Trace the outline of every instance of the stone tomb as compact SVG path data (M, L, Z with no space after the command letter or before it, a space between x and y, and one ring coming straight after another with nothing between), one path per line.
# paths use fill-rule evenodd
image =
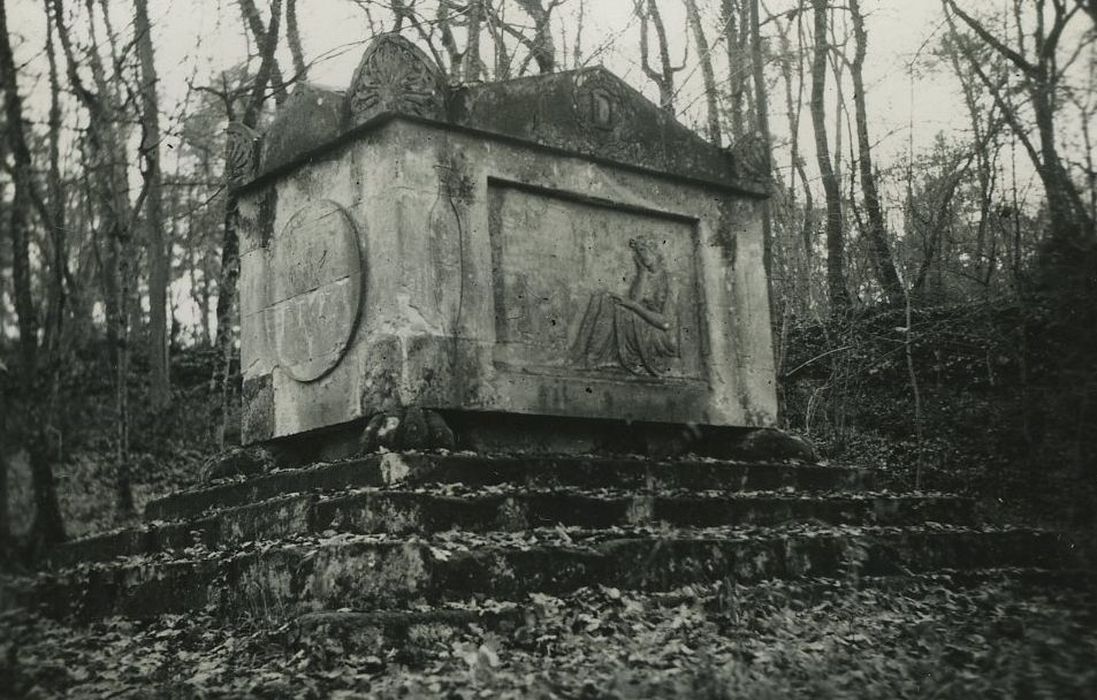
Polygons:
M347 91L299 85L262 136L236 124L229 128L229 179L239 198L241 263L241 349L244 384L243 440L249 444L374 418L373 431L400 420L408 408L426 409L430 432L441 416L477 412L753 427L773 426L776 404L761 222L764 187L737 171L733 157L685 128L602 67L479 85L449 86L429 57L398 35L382 35L368 47Z

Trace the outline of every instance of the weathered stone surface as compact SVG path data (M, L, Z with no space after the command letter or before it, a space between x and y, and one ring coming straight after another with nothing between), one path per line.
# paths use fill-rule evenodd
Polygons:
M260 447L253 446L246 448L230 448L210 458L202 466L202 480L207 483L219 479L243 476L254 476L269 470L274 465L274 458L268 451Z
M261 345L249 328L269 313L264 309L245 316L242 337L245 379L270 374L274 398L273 437L290 435L410 406L430 408L761 427L773 423L776 410L758 203L725 200L708 190L573 159L563 159L511 143L494 143L426 124L391 122L379 129L378 140L347 143L340 157L303 166L277 185L271 229L281 231L300 208L337 195L359 230L360 249L370 262L364 294L369 311L348 343L347 352L321 381L295 381L277 354ZM258 266L242 265L246 275L271 276L268 254L262 251L265 194L241 203L244 235ZM261 293L244 279L241 286L243 308L264 308ZM642 263L638 247L655 251Z
M331 200L314 200L294 212L269 246L265 306L253 322L263 322L266 327L265 337L280 369L297 382L312 382L327 374L342 358L358 324L362 304L363 264L356 225L343 208Z
M84 561L103 561L122 556L148 555L179 550L198 544L229 550L248 541L314 535L330 531L361 534L420 535L458 529L471 532L511 531L542 527L612 528L648 525L666 527L713 527L737 525L775 525L798 521L842 525L909 525L927 521L961 525L974 522L971 500L934 494L877 494L819 495L764 493L719 493L658 495L605 490L595 492L567 489L495 491L491 494L430 488L423 490L359 490L323 496L318 494L287 495L253 504L231 507L189 522L160 523L141 528L68 543L57 550L50 560L57 567Z
M348 488L402 485L463 484L471 487L513 484L531 488L554 488L559 487L720 491L739 492L779 490L809 493L824 491L865 491L874 488L874 475L870 469L822 465L749 463L693 459L662 461L633 457L523 456L483 456L386 453L333 464L323 464L301 469L288 469L241 481L178 493L150 501L146 506L146 520L176 520L198 516L211 509L248 505L289 493L341 491Z
M756 194L765 194L765 188L752 178L742 178L730 153L714 146L678 122L623 81L602 67L595 67L485 84L460 90L455 97L454 120L463 125L509 136L554 148L658 171L689 179L710 182Z
M280 620L321 609L398 609L414 601L440 602L479 594L499 600L520 600L533 591L558 595L586 586L605 585L628 589L658 591L727 578L741 584L773 579L893 575L959 569L967 571L1005 567L1044 568L1061 566L1069 550L1066 541L1052 533L1023 529L933 527L919 528L831 528L801 526L768 530L753 528L684 531L662 536L639 532L572 534L567 541L531 545L523 532L507 537L497 534L490 541L469 549L447 550L445 541L406 542L377 536L349 536L258 546L227 560L218 554L169 561L126 563L82 569L38 581L33 588L34 606L55 617L141 616L192 611L210 606L225 613ZM28 592L4 590L4 603L16 603Z
M288 165L322 147L338 137L346 127L347 122L344 109L345 94L340 91L300 82L279 111L267 130L262 149L261 169L257 174L268 174Z
M700 138L601 67L458 89L448 88L428 56L398 35L382 35L368 46L344 96L344 112L335 109L340 93L302 85L277 115L264 139L258 177L240 187L242 355L246 391L245 442L284 437L407 410L475 411L723 426L770 426L776 415L767 285L762 267L761 201L765 192L739 177L729 155Z
M370 453L380 449L393 450L416 450L437 449L452 450L455 446L455 435L442 416L436 411L414 407L410 407L401 411L377 413L370 418L358 441L360 453Z

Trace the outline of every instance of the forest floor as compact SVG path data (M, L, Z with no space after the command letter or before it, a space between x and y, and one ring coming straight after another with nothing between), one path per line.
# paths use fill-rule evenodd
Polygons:
M293 626L254 621L225 622L207 614L165 616L137 623L117 618L85 625L65 625L16 611L0 615L0 694L12 697L293 697L734 698L1097 697L1097 594L1086 589L1030 584L1004 579L968 588L941 577L893 586L840 581L810 584L777 582L747 587L716 584L661 594L640 594L608 588L581 590L563 599L537 594L525 602L515 630L502 635L475 624L449 628L391 648L360 649L337 637L293 635Z

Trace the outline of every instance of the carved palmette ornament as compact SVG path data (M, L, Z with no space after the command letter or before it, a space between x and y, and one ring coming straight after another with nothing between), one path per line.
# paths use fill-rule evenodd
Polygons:
M227 128L226 161L225 174L230 186L238 186L246 182L255 176L258 165L258 157L261 134L240 122L230 122Z
M358 125L383 112L398 112L433 119L445 119L445 83L439 70L426 54L409 41L397 34L385 34L376 38L367 48L353 77L347 97L352 124Z

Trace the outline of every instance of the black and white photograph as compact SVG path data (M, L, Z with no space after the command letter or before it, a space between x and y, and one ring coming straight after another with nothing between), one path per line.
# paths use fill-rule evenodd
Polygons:
M1097 0L0 0L0 698L362 698L663 699L1097 698Z

